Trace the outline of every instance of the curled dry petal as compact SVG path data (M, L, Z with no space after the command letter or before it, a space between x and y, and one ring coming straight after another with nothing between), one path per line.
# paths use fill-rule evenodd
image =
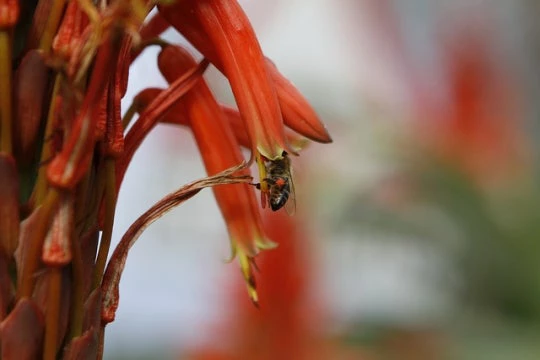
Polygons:
M104 154L115 158L121 155L124 150L124 138L121 111L121 100L125 93L127 88L129 58L131 46L131 40L125 35L116 65L116 70L109 83L100 101L97 123L96 124L96 138L103 138L102 148Z
M74 233L74 201L73 194L62 194L61 197L59 207L53 218L53 220L45 239L43 246L42 261L49 266L61 266L66 265L71 262L72 257L71 248L71 239Z
M19 241L19 180L15 162L11 156L4 153L0 153L0 244L2 247L2 252L6 258L11 258L17 248Z
M117 58L120 47L119 39L112 39L107 41L101 46L97 56L89 87L82 104L81 109L73 125L72 131L67 140L63 149L53 160L48 167L47 172L47 176L50 183L54 186L62 188L72 188L77 184L87 171L90 164L93 145L95 141L95 132L97 119L96 108L116 64L113 60Z
M266 58L266 65L274 84L285 125L298 132L302 135L314 141L328 143L332 141L324 125L314 110L294 85L284 77L268 58ZM224 72L224 67L209 37L205 31L200 21L190 11L186 1L178 2L173 7L159 6L161 16L165 18L200 52L207 58L222 72Z
M114 76L109 85L109 94L107 124L104 141L105 145L105 154L117 158L124 152L124 138L121 111L121 100L127 89L129 56L131 47L131 39L125 35L118 59Z
M44 330L44 322L43 315L35 303L26 297L16 303L14 308L7 317L0 325L0 336L1 358L6 360L27 359L36 359L40 358L43 340Z
M223 72L229 80L237 104L251 139L252 143L252 151L260 153L267 158L273 160L281 157L283 152L295 153L286 142L282 118L273 82L268 73L263 54L253 29L247 17L236 0L201 0L197 1L182 1L169 6L160 7L161 12L176 28L176 23L182 20L175 19L176 14L187 11L190 15L197 18L203 30L207 35L223 68Z
M128 254L130 249L135 243L144 230L151 224L166 213L198 193L204 188L213 186L230 184L251 182L252 178L248 176L236 176L235 174L247 167L245 163L209 177L198 180L184 186L175 192L168 195L153 206L136 220L130 227L123 236L111 257L104 275L102 285L102 321L106 324L114 321L116 311L118 307L119 299L119 284Z

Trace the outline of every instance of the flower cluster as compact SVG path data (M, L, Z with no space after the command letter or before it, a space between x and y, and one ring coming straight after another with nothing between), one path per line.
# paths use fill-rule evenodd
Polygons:
M229 231L233 257L238 258L252 301L258 303L252 268L257 251L275 246L265 235L248 165L254 160L259 164L260 190L266 196L272 185L266 166L282 160L286 154L297 154L310 139L322 143L332 142L328 133L307 101L263 54L248 18L235 0L185 0L163 3L144 0L91 1L87 0L20 2L16 0L0 0L0 344L2 359L37 358L101 358L105 325L113 320L118 303L118 285L129 249L147 226L164 213L198 193L203 187L212 187ZM135 152L148 133L160 122L184 125L191 129L202 155L209 177L192 183L167 196L141 216L124 235L108 262L117 195L127 168ZM156 62L170 85L165 89L146 89L139 93L122 119L121 100L126 92L130 64L145 47L156 44L162 47ZM201 76L209 63L219 69L230 83L239 110L219 105ZM205 58L198 64L184 48L160 40L158 35L171 26L183 35ZM251 149L251 158L246 165L239 146ZM155 6L159 12L145 22L146 17Z

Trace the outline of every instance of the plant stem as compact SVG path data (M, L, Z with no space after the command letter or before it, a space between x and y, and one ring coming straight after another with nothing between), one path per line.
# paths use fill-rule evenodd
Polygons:
M67 0L54 0L54 1L48 16L47 23L41 37L39 49L45 53L49 52L55 35L59 25L66 1Z
M70 338L74 338L81 335L82 333L84 310L84 289L83 282L84 278L82 258L80 243L74 236L72 239L72 290L70 330Z
M36 206L40 205L44 200L47 190L48 182L47 184L46 174L47 168L44 164L51 159L53 155L53 147L54 141L53 137L54 131L54 125L57 103L56 98L61 84L62 78L61 74L57 74L55 80L52 92L50 105L48 113L46 126L40 161L41 165L39 168L36 183L34 189L34 202Z
M48 295L46 313L45 335L45 339L43 355L43 360L56 360L56 355L58 342L59 322L60 305L62 289L61 290L62 280L62 274L61 267L49 267L48 282Z
M105 325L102 325L100 329L100 331L98 335L99 338L98 343L97 360L101 360L103 359L104 347L105 327Z
M11 91L12 85L11 49L10 32L4 29L5 30L0 30L0 152L12 153L12 95Z

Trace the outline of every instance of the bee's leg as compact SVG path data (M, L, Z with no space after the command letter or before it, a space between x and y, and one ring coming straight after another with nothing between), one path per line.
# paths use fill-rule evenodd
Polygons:
M275 180L274 180L270 178L265 178L261 181L263 181L269 185L275 185ZM261 190L261 183L251 183L249 184L254 186L259 190Z

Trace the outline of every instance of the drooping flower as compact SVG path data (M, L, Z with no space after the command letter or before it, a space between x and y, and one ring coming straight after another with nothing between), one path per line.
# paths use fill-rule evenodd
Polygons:
M195 138L204 162L208 175L212 175L243 162L244 160L232 129L224 113L204 81L200 80L185 96L183 102L190 127ZM233 254L238 256L243 275L248 285L249 294L253 301L257 303L257 295L255 291L255 281L251 269L251 262L260 249L271 248L275 245L266 239L264 234L253 187L247 184L222 185L213 189L215 196L227 225L230 237ZM158 57L158 64L161 71L167 81L172 82L186 71L197 64L188 52L179 47L168 46L161 51ZM249 175L249 170L245 169L242 173Z
M194 1L188 0L169 5L158 6L162 16L166 19L179 31L228 78L239 109L252 143L252 158L258 161L260 179L266 179L265 162L281 159L285 153L296 154L295 150L286 140L284 130L283 115L287 115L286 119L293 130L302 131L302 135L320 142L331 142L330 136L309 105L290 83L283 79L277 70L264 56L249 20L236 0L231 1L221 0L210 0ZM261 191L268 191L266 182L261 181Z

